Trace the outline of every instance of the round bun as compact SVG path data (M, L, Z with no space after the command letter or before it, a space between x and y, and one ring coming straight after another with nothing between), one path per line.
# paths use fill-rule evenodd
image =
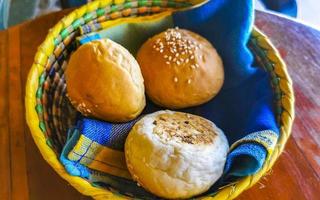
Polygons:
M125 144L125 155L128 168L132 176L139 184L152 193L158 196L171 199L182 198L189 198L193 196L207 191L212 185L222 174L229 146L226 138L222 131L218 128L210 121L198 116L179 112L167 111L159 111L145 116L134 125L127 138Z
M146 41L140 49L137 55L137 59L141 69L145 82L146 91L151 100L155 103L162 106L173 109L184 108L199 105L208 101L216 95L222 87L224 79L224 73L222 61L215 49L206 39L197 34L187 30L174 28L176 29L170 29L155 36Z
M145 99L143 78L138 63L130 53L122 46L108 39L103 39L90 42L83 45L72 54L66 70L66 80L68 97L73 105L80 112L84 115L98 118L104 120L114 122L122 122L130 120L139 115L145 106Z

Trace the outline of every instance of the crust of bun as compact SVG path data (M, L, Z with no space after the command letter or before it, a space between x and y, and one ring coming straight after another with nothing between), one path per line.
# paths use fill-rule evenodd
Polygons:
M146 41L140 49L137 55L137 59L141 69L145 82L146 91L149 97L157 104L165 107L174 109L183 108L200 105L212 99L220 90L223 84L224 78L224 71L222 61L214 47L204 38L197 34L187 30L181 29L169 29L153 37Z
M108 39L102 39L90 42L83 45L72 54L68 65L66 71L67 94L69 99L76 109L86 116L92 116L104 120L114 122L121 122L128 121L139 115L145 106L144 81L138 63L130 53L122 46Z
M179 112L167 111L160 111L147 115L136 123L126 139L125 148L125 155L128 168L134 180L147 190L156 195L167 199L189 198L207 191L222 174L229 146L226 138L222 131L211 122L201 117L189 114ZM181 131L172 132L173 129ZM188 138L188 140L183 140L183 138Z

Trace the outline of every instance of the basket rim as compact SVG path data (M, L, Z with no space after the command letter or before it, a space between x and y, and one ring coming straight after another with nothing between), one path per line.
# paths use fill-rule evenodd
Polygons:
M106 1L98 0L87 4L73 11L57 23L48 34L46 38L40 47L36 54L34 62L29 72L26 85L25 103L26 111L26 120L33 138L43 157L60 176L68 182L82 194L98 199L112 198L113 199L122 199L122 197L106 189L92 186L90 183L80 177L72 176L67 173L53 150L47 145L45 137L39 126L39 121L37 113L35 109L36 103L36 93L38 86L38 79L44 69L43 64L49 56L54 50L54 38L58 36L64 27L70 26L72 22L86 13L105 7L113 3L118 4L124 3L124 0ZM233 199L243 191L249 188L257 182L272 166L283 150L287 140L290 135L294 117L294 98L291 78L287 72L287 68L279 53L268 38L254 26L251 35L257 39L257 44L266 51L267 58L273 63L274 71L279 79L279 85L281 92L285 95L280 99L283 110L281 114L281 120L280 135L273 153L269 155L262 169L257 173L251 176L244 177L237 182L220 189L213 197L205 197L205 199Z

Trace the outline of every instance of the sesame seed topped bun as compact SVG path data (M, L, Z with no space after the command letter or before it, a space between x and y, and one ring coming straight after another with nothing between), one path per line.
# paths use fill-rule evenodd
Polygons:
M140 65L145 82L146 91L149 97L157 104L169 108L184 108L199 105L208 101L214 97L218 93L222 86L224 79L224 73L222 61L215 49L206 39L197 34L187 30L175 28L169 29L147 40L140 49L137 55L137 60Z
M189 198L207 191L219 178L222 174L225 163L228 150L228 142L223 132L210 121L198 116L190 114L165 110L156 112L145 116L136 123L130 132L126 140L125 147L125 155L128 168L134 180L140 185L152 193L160 197L172 199Z

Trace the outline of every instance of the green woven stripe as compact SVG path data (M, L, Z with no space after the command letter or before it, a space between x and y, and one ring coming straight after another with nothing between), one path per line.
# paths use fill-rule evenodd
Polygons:
M153 6L161 6L162 4L162 2L158 0L154 1L152 3Z
M147 0L140 0L142 1L138 1L138 7L147 6L149 1Z
M51 148L53 148L53 143L51 138L47 138L46 140L46 144Z
M273 64L271 63L266 63L265 66L268 71L273 71L274 67L273 69Z
M39 85L42 86L45 80L45 78L46 78L44 73L43 72L39 78Z
M98 17L99 17L105 14L106 11L104 10L106 9L100 8L96 11Z
M61 37L60 39L59 36L58 37L54 39L54 43L55 47L59 45L61 41Z
M42 121L40 121L39 124L39 126L42 132L46 132L46 127L44 122Z
M83 17L83 18L86 23L92 20L92 14L90 13L86 13Z
M41 104L37 104L35 110L36 108L37 113L39 114L43 113L43 106Z
M63 29L60 33L62 40L64 40L69 34L69 32L66 27L65 29Z
M42 96L43 92L42 87L38 87L37 91L36 92L36 98L40 99Z
M273 84L278 85L279 85L279 78L273 78L272 81Z
M75 19L77 20L73 21L72 25L74 29L77 29L80 25L81 27L81 20L79 19Z
M124 2L124 7L125 9L132 8L133 7L131 2L126 2L125 4Z
M117 11L118 11L118 6L116 5L111 5L111 10L110 11L111 13Z
M280 94L282 93L275 93L275 98L278 100L280 100L282 95Z
M277 106L276 109L276 114L279 115L282 113L282 107L281 106Z
M176 2L172 1L168 1L168 4L166 4L170 7L175 7L177 5Z

